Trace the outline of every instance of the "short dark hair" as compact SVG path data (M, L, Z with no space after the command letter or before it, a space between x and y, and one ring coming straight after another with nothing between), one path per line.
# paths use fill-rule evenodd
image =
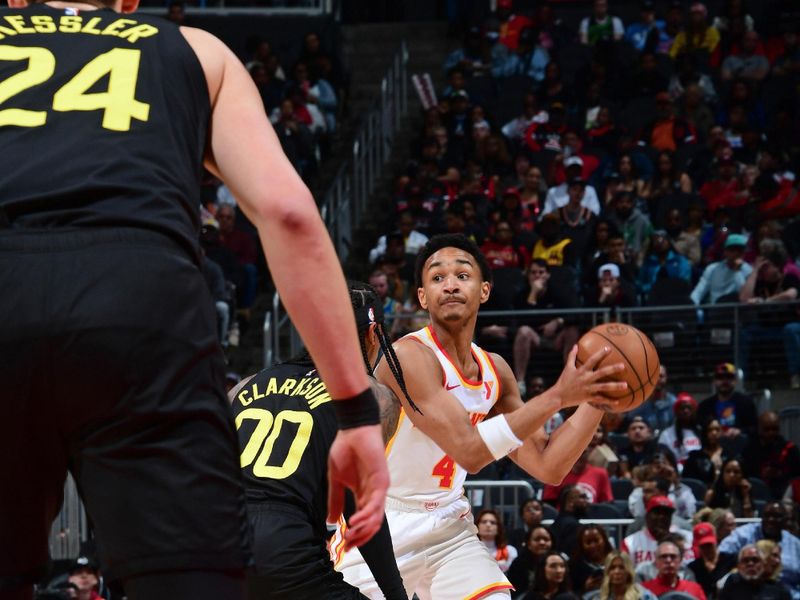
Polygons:
M473 241L462 234L440 234L432 237L420 251L417 257L415 267L415 283L417 288L422 287L422 274L425 262L435 253L443 248L452 247L465 251L475 259L480 269L483 281L492 282L492 276L491 269L484 255L478 246Z

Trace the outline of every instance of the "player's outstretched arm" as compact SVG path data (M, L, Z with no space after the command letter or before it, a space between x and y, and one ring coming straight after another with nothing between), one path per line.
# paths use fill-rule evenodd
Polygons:
M591 404L614 408L618 402L601 396L602 392L622 390L626 384L618 382L598 383L607 376L621 371L625 367L619 364L593 370L606 353L607 349L597 351L580 369L574 365L578 350L575 346L570 354L565 367L557 383L547 391L523 404L512 371L502 357L494 357L505 392L495 405L494 412L505 415L513 432L523 433L535 421L529 420L525 412L547 412L555 406L537 429L525 437L517 434L525 442L522 446L509 454L510 458L527 472L544 483L560 484L591 440L604 412ZM556 411L569 406L578 406L578 410L549 437L542 426Z
M266 116L261 99L249 75L236 57L219 39L201 29L181 28L182 33L196 53L206 75L212 107L206 165L228 185L243 211L257 228L273 279L290 316L304 341L332 397L338 400L357 396L369 388L364 369L352 367L361 363L354 318L340 264L311 194L286 157ZM381 525L384 499L389 480L383 453L379 427L376 409L374 425L340 431L331 450L330 476L334 493L344 485L353 488L359 509L353 518L355 536L367 541ZM334 500L331 512L341 511L341 500Z

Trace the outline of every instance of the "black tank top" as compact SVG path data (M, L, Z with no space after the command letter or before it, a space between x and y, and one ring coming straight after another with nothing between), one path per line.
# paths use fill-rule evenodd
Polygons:
M0 172L0 207L15 228L96 227L138 227L165 233L196 255L199 226L200 177L210 111L207 85L199 60L174 24L152 16L119 14L109 9L82 11L34 5L25 9L0 9L0 154L5 162Z
M324 535L327 498L327 457L338 428L332 400L313 365L307 362L287 362L264 370L255 375L236 395L232 404L240 445L242 470L248 502L277 501L294 505L307 513L318 535Z

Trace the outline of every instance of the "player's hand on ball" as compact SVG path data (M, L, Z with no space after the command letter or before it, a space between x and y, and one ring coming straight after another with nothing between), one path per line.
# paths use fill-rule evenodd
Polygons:
M625 367L624 363L615 363L595 370L596 365L609 353L610 349L605 347L592 354L583 365L577 366L576 361L578 350L577 344L571 350L565 366L556 384L563 408L589 403L596 408L608 410L614 410L620 401L604 395L623 392L627 389L627 383L619 381L607 381L615 375L624 371Z
M346 549L362 545L371 539L381 526L384 517L385 499L389 483L389 476L385 457L380 425L370 425L339 431L330 450L328 461L329 496L328 501L328 522L336 522L341 515L344 507L344 487L352 489L356 504L356 513L349 519L345 537Z

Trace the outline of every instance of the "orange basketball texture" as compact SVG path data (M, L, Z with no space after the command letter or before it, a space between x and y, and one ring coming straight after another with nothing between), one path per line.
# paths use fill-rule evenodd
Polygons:
M578 343L577 366L581 365L593 354L606 346L610 348L610 352L600 361L596 368L621 363L625 364L625 370L621 373L614 375L612 379L627 382L628 386L627 390L610 394L607 396L621 399L621 404L615 412L626 412L634 409L646 401L652 393L659 378L660 370L660 361L654 345L644 333L629 325L618 323L605 323L597 326L582 336Z

